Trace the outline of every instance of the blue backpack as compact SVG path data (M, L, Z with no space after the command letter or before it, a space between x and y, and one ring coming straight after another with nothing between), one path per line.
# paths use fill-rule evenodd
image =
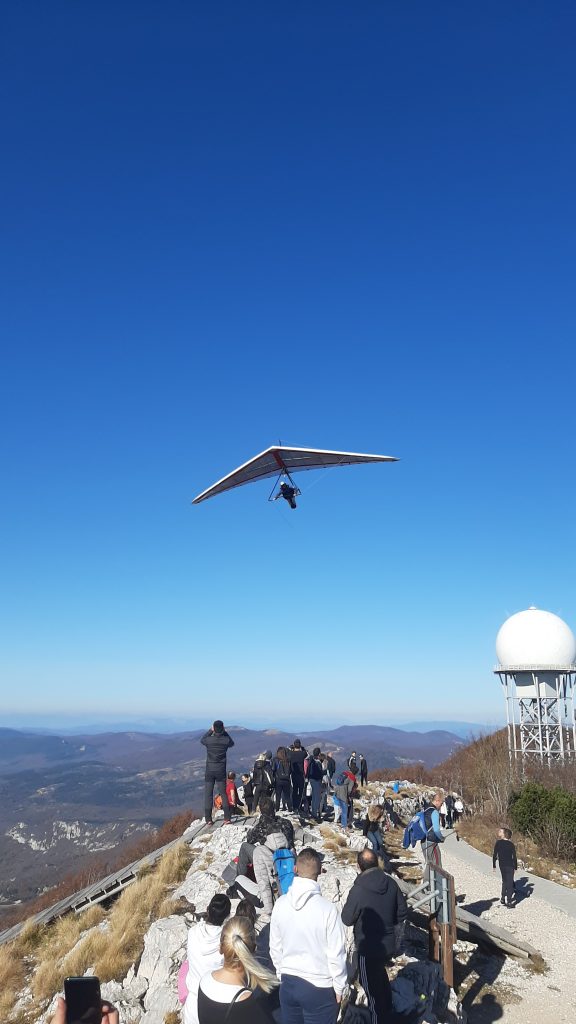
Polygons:
M425 815L425 811L419 811L410 820L404 831L402 843L402 847L405 849L416 847L416 843L426 838L428 830L426 824Z
M282 895L287 893L294 878L295 856L293 852L287 848L281 848L273 852L273 860L274 870L278 883L279 890Z

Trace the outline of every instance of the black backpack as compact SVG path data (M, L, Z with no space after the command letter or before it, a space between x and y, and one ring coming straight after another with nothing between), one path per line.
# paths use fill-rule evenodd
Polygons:
M278 758L274 762L276 781L286 781L290 780L290 763L286 760L282 760Z

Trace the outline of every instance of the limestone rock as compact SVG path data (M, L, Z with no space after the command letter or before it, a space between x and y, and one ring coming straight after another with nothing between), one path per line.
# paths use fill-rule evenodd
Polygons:
M150 999L145 1001L146 1009L140 1020L140 1024L164 1024L165 1017L168 1013L179 1009L180 1005L177 994L177 986L175 980L168 985L162 985L154 989Z
M144 949L137 973L137 978L146 980L148 989L144 999L144 1004L147 1011L154 998L156 989L168 985L176 993L176 978L178 970L184 958L187 935L186 925L180 917L173 916L156 921L149 930L145 938Z

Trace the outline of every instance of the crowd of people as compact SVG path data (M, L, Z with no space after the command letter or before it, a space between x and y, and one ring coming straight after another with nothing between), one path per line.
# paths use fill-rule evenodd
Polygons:
M262 799L273 799L276 812L281 809L320 822L329 810L328 798L332 795L334 813L344 829L349 828L348 821L353 799L368 780L368 764L363 754L351 753L342 772L336 774L336 762L332 751L324 752L316 745L309 754L299 738L295 738L290 747L278 746L275 756L270 749L257 756L252 772L242 773L238 784L236 772L227 770L227 753L234 745L234 741L225 728L222 720L216 720L200 741L206 748L204 819L206 823L212 822L214 808L223 810L225 824L230 822L232 814L254 813L260 809Z
M281 1024L335 1024L345 986L357 975L365 990L374 1024L385 1021L391 1009L391 994L385 963L396 950L397 934L408 914L405 899L397 883L385 872L381 828L388 820L388 807L371 805L360 828L369 845L358 854L358 876L342 908L323 898L319 884L323 855L309 845L296 853L295 826L307 820L318 822L332 815L341 829L352 832L353 801L368 778L367 758L352 751L339 772L333 751L323 752L316 746L309 753L297 737L290 746L265 751L256 758L252 773L237 774L227 770L226 755L234 743L220 720L200 740L207 749L205 801L205 821L211 823L214 806L222 808L225 825L233 814L259 814L240 845L227 892L213 896L205 917L189 931L184 1024L238 1024L248 1020L260 1023L273 1020ZM347 959L344 928L352 925L355 938L355 957ZM231 916L232 900L238 901L235 914Z
M219 719L200 740L207 749L205 784L205 821L210 824L214 807L221 807L226 825L234 814L259 814L238 851L227 892L214 894L203 917L189 929L182 982L183 1024L336 1024L345 987L357 977L364 991L372 1024L387 1024L392 1011L392 994L386 966L398 949L408 912L405 898L397 882L385 870L383 831L395 823L392 800L368 805L363 821L354 822L368 843L357 855L358 874L341 909L322 895L319 879L324 855L310 846L295 852L295 826L308 818L318 821L331 813L342 830L353 831L353 801L367 781L367 759L353 751L339 772L332 751L325 753L315 746L310 755L297 737L291 746L265 751L256 759L252 773L243 773L238 787L235 772L227 770L227 752L235 744ZM460 795L437 790L429 799L423 795L405 832L420 828L415 846L423 862L441 866L440 845L446 840L442 830L453 827L465 810ZM509 828L499 832L492 860L502 874L502 904L514 906L514 873L518 863ZM102 1024L117 1024L117 1011L103 1003ZM353 927L354 941L352 955L346 950L345 926ZM55 1022L65 1021L65 1006L60 999Z
M230 896L217 893L210 902L205 918L188 930L186 992L183 1024L336 1024L340 1003L348 983L357 976L365 991L373 1024L385 1024L393 1005L386 965L397 950L400 934L407 916L407 903L397 883L385 872L377 855L368 847L357 854L358 875L341 909L322 895L318 880L322 872L323 855L309 845L294 855L293 876L285 893L277 897L268 913L260 913L250 898L240 899L232 916ZM263 837L270 824L268 807L256 826L259 831L248 838ZM345 926L354 928L354 955L347 956ZM255 856L259 844L242 844L241 857ZM283 842L294 840L284 825Z

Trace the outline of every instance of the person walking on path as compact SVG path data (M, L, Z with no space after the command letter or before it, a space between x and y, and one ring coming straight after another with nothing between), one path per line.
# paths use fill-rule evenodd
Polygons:
M368 778L368 774L367 763L366 759L362 753L360 756L360 784L363 788L367 784Z
M254 929L248 918L235 916L228 919L222 929L220 944L223 961L221 968L205 974L200 981L198 993L198 1014L199 1024L273 1024L273 1018L264 998L256 998L259 989L268 994L279 984L273 973L255 958L256 940Z
M447 828L452 829L453 827L454 798L452 793L448 793L446 797L444 802L446 806L446 824Z
M298 813L300 811L304 790L305 781L304 776L304 762L308 755L306 749L302 747L300 739L296 738L289 752L290 761L292 792L292 807L294 811Z
M453 813L453 823L454 825L459 821L462 816L464 812L464 805L462 799L457 795L454 800Z
M290 759L286 747L282 746L277 749L276 756L272 764L275 789L275 809L277 813L282 802L282 810L292 811L291 788L291 784L290 780L291 776Z
M221 797L225 824L229 824L231 820L230 808L226 794L226 761L228 749L234 746L234 741L226 731L222 720L215 720L211 729L207 731L200 741L207 750L205 772L205 820L208 825L212 822L212 812L214 796L214 788Z
M307 847L297 856L294 879L287 893L278 899L273 909L270 926L270 954L280 981L280 1001L283 1024L336 1024L339 1007L347 980L345 938L345 931L336 905L323 897L317 880L321 870L321 857L314 849Z
M518 867L516 849L512 840L512 831L508 828L501 828L498 833L498 838L495 844L493 854L493 868L495 872L497 861L499 866L502 879L501 898L500 903L510 908L515 907L515 898L514 873Z
M188 993L184 1007L184 1024L198 1024L198 989L200 980L206 972L222 966L224 958L220 950L220 940L223 923L230 914L231 906L230 899L223 894L219 893L212 897L207 909L206 920L202 920L188 929L187 950L188 972L186 976L186 985Z
M397 883L379 867L377 855L372 851L367 849L359 852L357 860L360 873L351 888L342 911L342 923L347 926L353 926L355 943L354 973L358 973L360 982L366 994L372 1024L387 1024L392 1010L392 994L385 965L396 952L397 931L407 919L408 911L406 900Z
M439 844L445 842L442 834L440 818L440 812L444 799L443 791L437 791L431 802L424 811L424 819L426 830L426 836L420 841L420 857L423 864L431 863L438 867L442 866Z

